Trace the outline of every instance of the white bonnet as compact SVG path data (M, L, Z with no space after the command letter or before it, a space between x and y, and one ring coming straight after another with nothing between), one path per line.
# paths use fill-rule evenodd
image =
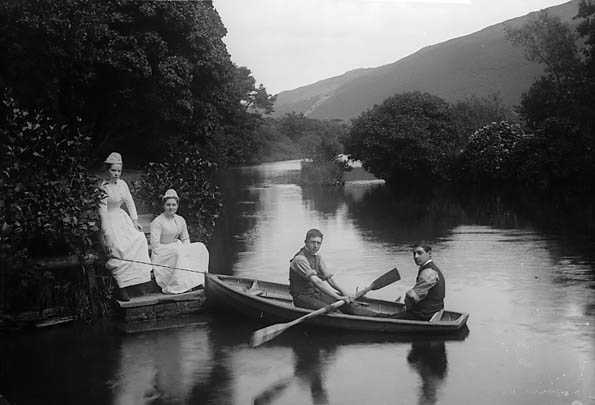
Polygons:
M122 164L122 158L120 154L116 152L113 152L106 158L105 163L110 164Z
M164 194L162 198L162 201L164 201L170 198L174 198L178 201L179 201L179 197L177 193L174 189L168 189Z

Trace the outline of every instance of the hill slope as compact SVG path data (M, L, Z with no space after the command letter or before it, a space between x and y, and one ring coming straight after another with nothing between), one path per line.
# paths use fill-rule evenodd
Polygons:
M375 68L353 70L342 75L292 90L282 92L278 95L274 115L279 116L292 111L303 113L311 118L328 119L350 119L395 93L418 90L429 92L450 101L461 99L470 95L485 96L499 92L505 104L512 106L519 103L521 95L544 72L541 65L527 61L520 50L505 39L504 27L520 28L534 12L530 14L494 25L469 35L426 47L415 53L393 63ZM546 9L549 15L558 17L574 26L572 18L577 12L578 0L574 0L567 3Z

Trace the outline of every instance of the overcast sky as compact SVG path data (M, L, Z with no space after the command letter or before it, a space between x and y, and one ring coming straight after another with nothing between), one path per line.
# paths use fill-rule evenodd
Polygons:
M475 32L491 25L538 10L566 2L557 0L303 0L214 0L214 4L220 15L228 33L224 40L235 64L248 67L258 83L263 83L271 94L292 89L344 73L355 68L374 67L394 62L426 46Z

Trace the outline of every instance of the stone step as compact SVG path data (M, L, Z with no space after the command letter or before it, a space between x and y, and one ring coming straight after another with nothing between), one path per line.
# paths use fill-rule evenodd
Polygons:
M124 322L152 321L160 319L171 318L193 314L202 312L205 300L204 289L201 288L197 290L181 294L173 294L153 293L131 298L130 301L117 301L123 316Z

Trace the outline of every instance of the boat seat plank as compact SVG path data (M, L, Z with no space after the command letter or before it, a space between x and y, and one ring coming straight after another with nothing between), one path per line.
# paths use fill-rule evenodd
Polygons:
M442 309L434 314L429 321L431 323L435 323L441 321L442 317L444 313L444 310Z

